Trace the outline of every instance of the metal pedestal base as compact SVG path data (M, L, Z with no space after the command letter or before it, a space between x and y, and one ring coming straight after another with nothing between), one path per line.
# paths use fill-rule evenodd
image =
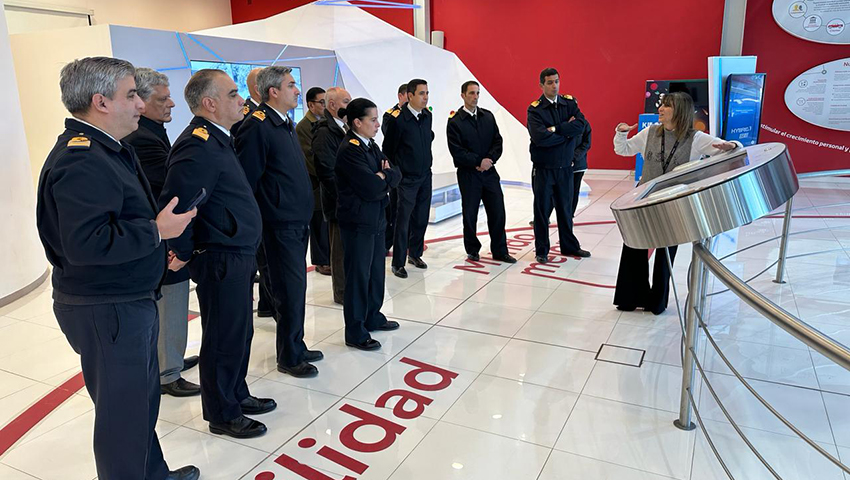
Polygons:
M686 431L691 431L695 429L696 429L696 425L692 422L689 423L689 425L685 426L681 423L679 419L675 419L673 423L675 427L681 430Z

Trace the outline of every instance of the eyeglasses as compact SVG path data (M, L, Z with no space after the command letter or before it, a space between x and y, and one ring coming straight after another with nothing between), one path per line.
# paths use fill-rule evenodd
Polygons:
M309 104L310 103L315 103L320 104L325 107L326 103L324 99L321 100L311 101L306 102Z

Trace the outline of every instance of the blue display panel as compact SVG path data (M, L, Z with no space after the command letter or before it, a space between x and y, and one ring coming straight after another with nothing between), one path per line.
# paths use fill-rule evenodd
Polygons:
M758 139L763 100L765 74L732 74L727 78L725 95L724 112L723 138L729 141L737 140L745 146L753 145L758 143Z
M262 65L242 63L233 63L202 61L190 60L192 74L203 69L217 69L226 72L235 82L239 91L240 96L247 100L250 95L246 83L246 79L249 72L256 68L264 68L269 65ZM298 106L294 109L288 112L291 119L296 123L300 121L304 115L304 109L302 96L298 97ZM301 75L301 71L300 67L291 67L293 77L299 90L302 91Z

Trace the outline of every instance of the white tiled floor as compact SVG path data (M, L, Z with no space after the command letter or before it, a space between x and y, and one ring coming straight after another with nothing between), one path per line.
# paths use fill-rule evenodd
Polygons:
M312 272L308 277L305 340L325 353L318 378L302 380L275 371L274 321L257 318L248 381L254 394L276 398L280 408L259 418L269 426L269 433L260 439L238 440L210 434L197 398L162 397L158 430L169 465L198 464L205 479L294 480L305 478L282 467L287 456L328 477L386 480L453 479L556 480L713 480L726 478L699 428L688 433L675 428L681 387L680 328L673 297L665 315L617 311L611 303L622 242L615 224L580 225L584 222L611 221L609 204L632 185L623 172L591 172L585 177L594 191L581 204L575 232L594 257L550 264L545 272L532 266L531 193L521 188L505 187L508 228L526 228L508 235L518 264L476 267L465 261L462 240L439 240L462 232L459 217L428 228L427 270L410 269L410 279L400 280L388 273L383 313L402 324L397 332L376 332L384 347L378 352L361 352L344 347L342 309L332 301L330 279ZM710 297L709 331L735 366L777 410L828 451L850 462L850 375L763 318L728 292ZM0 427L8 424L41 398L79 372L79 361L52 316L50 285L44 285L20 300L0 309ZM767 297L842 343L850 344L850 227L847 219L801 219L792 223L792 231L829 226L834 229L792 237L790 254L835 250L828 253L788 259L785 286L772 283L773 268L750 283ZM53 411L0 458L0 478L7 480L95 479L91 447L93 408L84 388ZM698 353L716 392L746 434L785 479L842 479L840 471L793 435L742 387L703 338ZM735 478L754 480L773 478L739 439L705 386L698 382L694 391L707 429ZM850 182L805 181L794 206L826 205L850 199ZM752 277L776 258L779 242L772 241L725 259L728 268L741 277ZM721 241L720 255L766 240L781 231L781 219L762 219ZM640 368L595 359L602 343L646 351ZM681 247L673 271L683 306L690 247ZM362 474L318 454L325 446L368 466ZM188 355L198 351L201 332L198 320L190 324ZM807 214L849 215L848 206L803 211ZM481 210L478 229L486 231L486 215ZM487 235L483 235L482 257L489 255ZM197 370L184 375L197 381Z

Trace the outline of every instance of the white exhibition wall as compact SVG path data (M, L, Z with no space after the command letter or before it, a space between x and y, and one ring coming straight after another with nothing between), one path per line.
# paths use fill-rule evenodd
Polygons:
M30 165L25 132L21 114L21 110L5 15L0 18L0 112L0 129L3 133L3 153L0 157L0 217L0 246L0 301L33 284L46 272L47 264L36 230L35 217L35 195L30 173ZM0 12L4 5L0 2Z
M434 115L434 173L454 172L446 141L446 123L450 112L461 107L460 87L463 82L476 78L453 53L427 44L358 8L309 4L281 14L257 21L205 30L198 32L207 35L326 49L336 52L342 77L353 97L369 97L385 110L395 104L398 85L414 78L424 78L429 82L430 100ZM503 180L529 183L530 179L529 137L526 128L495 100L482 84L480 106L494 112L505 142L505 153L497 165Z

